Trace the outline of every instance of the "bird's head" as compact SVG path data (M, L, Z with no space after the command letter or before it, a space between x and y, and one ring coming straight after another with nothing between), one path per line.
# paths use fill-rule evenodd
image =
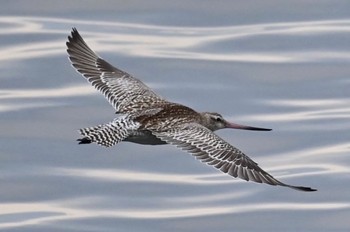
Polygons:
M249 130L262 131L271 131L272 129L263 128L248 126L238 124L229 122L224 119L219 113L205 112L203 113L201 113L203 120L203 126L204 126L213 131L226 128L237 129Z

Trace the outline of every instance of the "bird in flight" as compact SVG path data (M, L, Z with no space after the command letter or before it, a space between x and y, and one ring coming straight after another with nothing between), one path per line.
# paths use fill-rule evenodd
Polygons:
M127 141L142 144L156 145L165 144L171 144L193 155L199 160L220 170L225 173L243 180L282 186L302 191L317 191L313 188L286 184L278 180L258 166L252 159L214 133L217 130L227 128L261 131L270 131L270 129L240 125L226 121L220 114L208 112L198 112L186 106L168 101L161 97L139 80L126 72L115 67L97 55L86 43L74 27L66 44L69 57L73 67L93 86L104 95L109 102L115 109L118 116L110 122L92 127L80 129L81 138L77 140L82 144L96 143L106 147L110 147L122 141Z

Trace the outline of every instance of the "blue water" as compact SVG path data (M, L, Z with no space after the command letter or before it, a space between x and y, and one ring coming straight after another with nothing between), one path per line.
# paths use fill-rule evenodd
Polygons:
M37 1L9 1L2 3L0 14L0 230L5 231L243 231L348 231L350 214L350 120L350 1L216 1L189 0L183 3L154 1L83 1ZM308 193L233 179L206 165L172 146L145 146L129 143L122 143L109 149L94 145L77 146L78 129L110 121L115 116L113 108L71 67L67 58L65 43L72 27L76 27L89 44L100 56L137 77L167 99L187 105L199 111L217 111L233 122L274 129L268 132L222 130L216 133L243 151L278 179L290 184L317 187L318 192Z

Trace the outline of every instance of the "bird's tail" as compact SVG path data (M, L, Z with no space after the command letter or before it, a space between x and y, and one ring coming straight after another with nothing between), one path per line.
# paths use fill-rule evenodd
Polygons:
M80 129L80 133L83 137L77 140L81 144L87 144L95 142L96 143L103 146L108 147L112 146L125 139L129 135L130 131L135 130L139 127L139 123L133 121L129 116L125 115L117 118L112 121L113 122L92 127L84 128Z

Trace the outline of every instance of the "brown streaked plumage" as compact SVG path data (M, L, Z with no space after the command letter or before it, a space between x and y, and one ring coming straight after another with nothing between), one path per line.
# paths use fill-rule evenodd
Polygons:
M89 48L76 29L74 27L66 44L69 57L73 66L98 90L104 95L119 115L109 123L87 128L80 129L82 138L78 139L80 144L96 143L103 146L110 147L122 141L127 141L142 144L158 145L163 144L172 144L190 153L201 161L235 177L256 182L282 186L304 191L317 191L309 187L289 185L281 182L262 169L252 160L242 152L225 141L213 132L220 129L228 128L263 131L269 131L270 129L246 126L227 122L220 114L207 112L200 113L186 106L168 101L159 96L139 80L127 73L113 66L101 58Z

